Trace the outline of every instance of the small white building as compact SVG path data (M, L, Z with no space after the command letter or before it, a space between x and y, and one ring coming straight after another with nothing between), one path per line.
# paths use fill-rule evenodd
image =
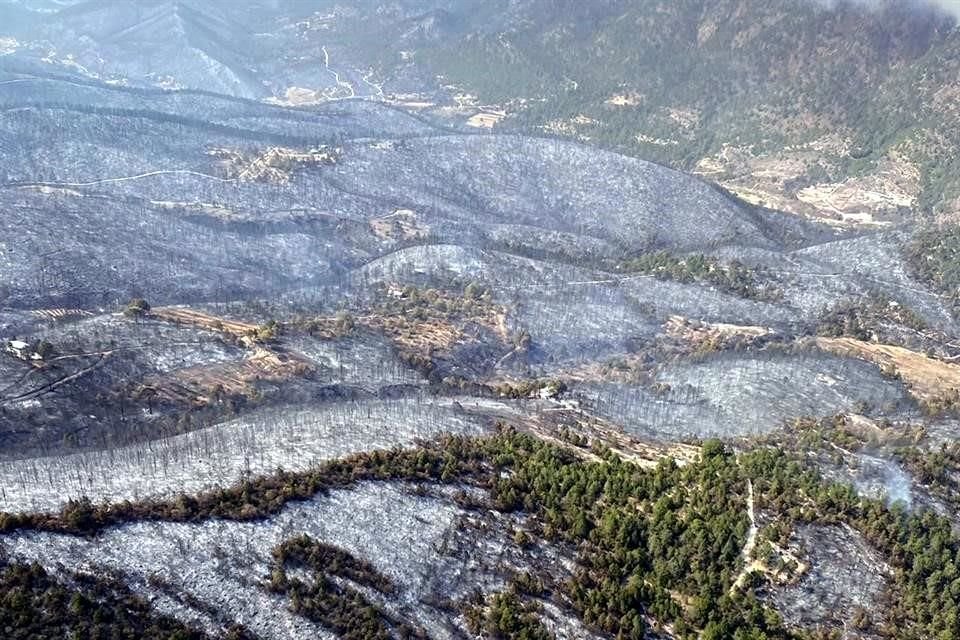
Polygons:
M38 361L44 358L34 351L32 351L29 344L23 341L18 340L8 341L6 348L6 352L22 360L29 360Z
M26 360L27 358L27 351L29 348L29 344L19 340L8 341L6 347L6 351L18 358Z

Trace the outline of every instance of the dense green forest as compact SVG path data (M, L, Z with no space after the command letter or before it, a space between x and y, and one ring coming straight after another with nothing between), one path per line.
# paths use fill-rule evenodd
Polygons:
M8 640L60 640L67 638L81 640L203 640L206 636L202 632L155 613L147 602L133 595L117 581L89 575L75 575L71 586L55 578L38 565L0 565L0 633ZM240 628L228 631L223 640L251 640L251 636Z
M284 542L274 550L275 566L271 575L270 588L273 592L283 594L289 598L291 610L327 627L346 640L378 640L426 638L425 632L393 617L366 597L358 590L334 578L342 578L384 594L394 594L395 587L390 580L365 561L355 558L345 551L304 536L298 536ZM290 567L306 569L312 574L310 583L287 574Z
M951 304L954 314L960 313L960 226L944 226L918 232L908 245L906 251L908 261L918 279L930 285L946 297Z

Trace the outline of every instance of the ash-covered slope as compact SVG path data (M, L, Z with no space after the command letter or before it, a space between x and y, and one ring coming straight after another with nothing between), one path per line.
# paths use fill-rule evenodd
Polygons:
M6 25L13 35L23 38L26 50L32 44L45 43L48 47L45 56L48 60L67 60L87 74L105 78L130 79L133 83L201 88L244 97L259 97L265 92L253 70L249 53L249 33L245 27L232 20L225 4L171 0L152 0L145 2L112 2L92 0L38 12L24 26Z
M0 4L0 37L5 45L0 52L43 65L50 70L69 70L93 78L129 86L201 89L238 97L282 99L289 88L316 93L325 97L385 96L368 80L372 61L354 55L362 38L355 32L341 33L341 23L352 25L367 23L372 34L382 23L381 43L445 41L454 34L457 19L431 2L412 2L381 6L377 3L336 4L327 0L308 0L293 2L234 2L230 0L81 0L57 2L2 0ZM345 40L351 42L349 64L338 56L346 48ZM326 32L333 20L336 33ZM331 66L331 53L337 57Z
M706 254L762 272L756 286L781 289L781 296L744 296L680 279L667 297L652 301L661 320L672 311L713 321L774 324L808 323L837 300L878 291L916 308L934 326L951 326L937 296L911 280L899 247L905 240L899 233L862 233L855 238L737 201L695 179L660 166L566 142L510 136L455 133L390 106L362 101L343 101L305 112L194 92L165 92L104 86L75 78L36 74L36 67L10 62L0 94L5 116L0 126L1 196L11 212L3 219L10 237L3 280L10 306L87 305L141 294L161 302L203 301L232 292L240 296L274 295L277 291L315 287L355 270L428 280L438 263L406 267L404 248L418 244L424 257L443 244L480 252L472 277L519 286L541 282L550 269L517 269L508 274L481 265L493 251L580 270L565 281L643 301L649 288L663 285L629 278L635 256L663 250L676 254ZM49 227L53 215L59 218L59 233ZM151 278L161 264L165 275Z
M18 81L0 86L0 101L6 114L0 127L3 198L11 212L3 222L19 242L9 244L4 281L12 305L87 305L91 300L122 299L139 292L161 302L209 301L218 282L250 296L321 284L336 270L350 269L388 255L396 244L370 230L400 210L416 218L405 244L450 244L508 251L516 241L532 242L531 251L569 250L574 258L580 245L594 244L600 258L613 259L639 250L710 251L725 245L774 251L811 242L825 232L739 203L695 179L658 166L572 144L503 136L455 135L389 107L351 100L306 113L207 95L110 88L12 72L6 78ZM539 234L566 234L566 245L536 247ZM147 277L159 265L171 272L165 277ZM339 227L363 232L330 234Z
M69 432L85 433L83 446L107 441L131 400L147 412L136 420L176 425L185 404L203 407L199 421L218 418L209 398L251 393L270 402L324 396L385 395L404 385L494 389L505 381L557 376L602 415L647 435L671 437L768 431L797 414L822 415L865 405L875 414L913 416L919 396L882 372L867 352L842 342L810 343L837 307L897 305L901 320L871 330L888 339L907 337L933 350L957 326L945 298L913 279L902 249L909 235L900 231L847 234L738 201L693 177L657 165L556 139L458 132L385 104L350 99L307 110L282 108L208 93L110 87L81 78L50 75L19 61L9 61L0 84L0 200L4 241L1 272L7 337L47 341L80 356L69 368L30 376L23 361L9 362L6 405L20 407L8 418L51 425L51 431L10 431L5 452L12 456ZM135 297L157 305L206 305L207 319L185 318L213 334L187 332L179 341L157 330L166 323L186 321L178 311L143 329L150 337L140 354L134 330L106 319ZM261 352L251 345L277 336L269 321L285 323L289 341L280 352ZM340 344L349 324L329 319L339 312L356 315L365 332ZM105 387L113 395L105 413L85 411L85 403ZM210 349L163 345L220 340L226 330L227 346ZM372 354L376 372L352 366ZM242 324L224 329L221 321L234 315ZM65 314L76 336L56 325ZM467 285L481 301L464 303ZM123 429L133 442L142 438L135 429ZM110 352L104 363L90 357Z
M711 321L782 326L809 323L838 300L878 292L909 305L937 327L953 326L938 297L910 279L900 249L903 235L868 233L849 240L833 231L739 202L698 180L660 166L566 142L511 136L454 133L389 106L361 101L345 101L304 112L200 93L125 89L30 73L31 67L8 66L8 84L0 85L2 198L10 212L3 220L9 237L3 281L11 307L86 306L143 295L157 302L180 303L301 291L343 281L352 270L380 280L407 279L427 284L439 268L506 287L573 284L589 298L592 290L653 308L660 323L672 313ZM756 270L755 287L780 290L782 295L742 295L694 281L662 282L635 279L630 259L657 251L707 255ZM522 257L530 266L490 267L491 252ZM441 245L458 247L476 263L438 251ZM422 263L410 262L414 245Z
M336 637L353 628L362 638L467 638L497 623L487 609L519 607L535 638L679 638L673 629L712 628L711 614L791 638L783 626L880 628L863 613L890 596L902 604L888 616L923 618L928 599L900 595L932 584L897 545L919 529L884 504L902 496L946 515L938 526L949 533L956 495L921 462L956 425L946 418L960 410L956 308L938 276L956 240L912 239L909 228L845 232L744 203L688 174L569 141L458 130L382 102L348 99L296 110L213 93L110 86L10 57L0 67L0 593L35 595L36 616L55 638L115 615L130 629L174 629L181 637L249 640ZM672 603L701 597L705 583L727 604L688 609ZM853 483L851 489L831 488L804 473L807 466ZM638 564L624 587L621 558ZM636 591L625 612L614 615L625 591ZM851 572L865 573L862 589L850 591ZM102 613L86 615L88 596Z
M205 89L290 105L318 105L326 101L362 97L429 110L455 121L498 127L511 131L544 131L695 172L751 200L805 216L830 219L855 227L865 222L902 221L914 212L949 218L958 212L955 93L960 36L955 17L930 1L824 2L817 0L722 0L570 2L531 0L409 0L402 2L240 2L191 0L22 2L0 2L0 53L96 78L136 86Z

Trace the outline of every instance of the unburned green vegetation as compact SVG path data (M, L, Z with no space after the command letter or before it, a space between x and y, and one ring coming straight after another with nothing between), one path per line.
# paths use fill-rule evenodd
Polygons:
M945 296L952 308L955 315L960 313L960 225L945 225L938 227L933 227L919 231L906 248L906 256L915 276L925 283L929 284Z
M394 618L354 586L359 585L386 595L394 593L396 589L392 582L368 563L354 557L346 551L301 535L281 543L273 552L275 562L269 585L270 590L289 597L291 611L320 623L345 640L380 640L426 638L425 632ZM311 580L306 581L287 573L290 568L306 569L311 575Z
M955 566L960 565L960 541L947 520L927 511L908 512L856 494L851 488L825 482L800 459L780 450L766 447L738 455L716 440L705 443L699 460L681 467L666 458L653 469L643 469L598 446L595 459L586 460L565 449L504 426L489 438L445 437L417 448L362 453L303 473L280 473L202 495L149 503L102 506L72 502L59 514L44 516L4 516L0 525L6 532L34 528L94 535L105 527L136 519L195 521L213 517L242 520L265 518L289 503L361 481L413 481L423 483L470 484L487 490L487 508L530 515L515 537L527 541L543 540L574 550L578 567L572 579L547 580L492 599L473 620L493 632L527 627L532 638L541 637L529 591L568 603L588 626L620 638L641 638L648 627L671 624L679 638L818 638L804 630L787 628L777 613L763 599L764 579L761 575L735 588L747 535L747 483L753 481L757 509L766 512L780 540L799 523L845 524L860 532L894 569L886 615L873 621L873 632L892 638L949 638L958 633ZM293 608L334 628L360 633L395 635L401 624L380 613L375 605L337 584L294 582L282 571L274 576L275 588L296 597ZM392 583L362 560L313 540L295 538L277 551L282 566L323 567L327 573L387 594Z
M9 640L61 640L65 638L125 640L204 640L208 637L198 630L156 613L146 601L134 595L115 580L83 574L74 575L70 585L54 577L38 565L0 564L0 635ZM233 628L223 636L223 640L253 640L243 628Z
M644 253L623 260L614 265L615 271L627 273L651 275L660 279L686 283L699 283L714 286L720 290L746 299L775 301L782 297L782 291L769 283L765 283L759 270L735 261L725 263L715 258L701 254L678 256L665 251Z
M466 614L468 626L472 633L498 639L537 640L551 640L554 636L548 631L539 618L537 604L529 599L525 599L517 582L513 582L508 589L493 595L489 598L467 608Z

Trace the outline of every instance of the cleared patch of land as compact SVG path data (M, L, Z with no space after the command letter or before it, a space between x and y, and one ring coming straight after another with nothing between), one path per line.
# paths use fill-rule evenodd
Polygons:
M820 337L815 339L815 343L824 350L850 357L854 357L874 363L883 370L899 375L919 400L933 401L955 393L960 389L960 365L942 361L903 347L867 342L845 337L837 338Z

